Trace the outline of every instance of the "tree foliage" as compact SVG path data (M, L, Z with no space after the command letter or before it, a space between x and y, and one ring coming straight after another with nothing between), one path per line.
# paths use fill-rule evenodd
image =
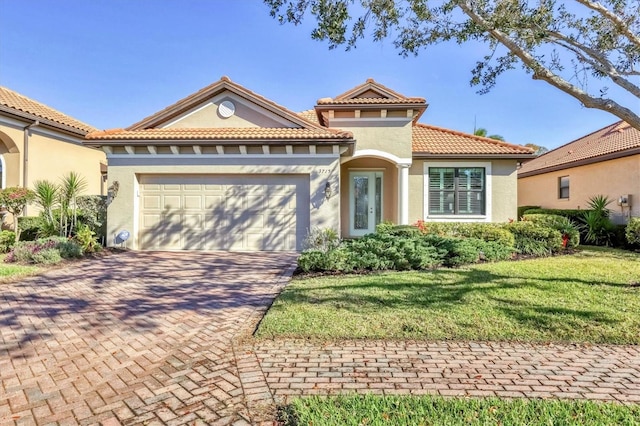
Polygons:
M20 187L11 187L0 190L0 205L6 209L6 211L13 215L13 223L16 242L19 238L18 217L24 210L27 204L34 200L36 196L34 192L29 189Z
M479 86L480 94L489 91L503 72L520 66L535 79L542 80L578 100L586 107L610 112L640 131L640 115L609 96L609 86L617 86L621 92L640 99L640 89L637 78L640 74L640 2L636 0L578 0L570 3L553 0L526 1L522 0L448 0L440 1L408 0L264 0L271 10L271 15L282 23L288 22L298 24L309 14L316 20L317 24L311 35L315 40L328 40L330 49L342 45L349 49L356 46L358 41L368 36L367 29L371 30L371 37L376 41L391 37L402 55L417 54L423 47L447 41L462 43L473 41L486 43L487 53L477 63L472 72L471 84Z
M488 134L487 130L484 128L479 128L474 131L474 135L482 137L484 137L496 140L503 141L505 140L503 136L497 134L489 135Z

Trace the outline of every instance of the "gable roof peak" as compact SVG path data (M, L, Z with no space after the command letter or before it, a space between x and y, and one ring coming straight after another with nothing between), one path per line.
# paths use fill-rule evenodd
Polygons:
M303 128L319 128L319 125L272 101L263 96L256 93L233 81L227 76L223 75L219 80L178 101L171 105L141 120L126 128L127 131L132 131L153 128L158 126L186 112L192 108L210 99L223 91L229 91L240 97L260 106L265 109Z

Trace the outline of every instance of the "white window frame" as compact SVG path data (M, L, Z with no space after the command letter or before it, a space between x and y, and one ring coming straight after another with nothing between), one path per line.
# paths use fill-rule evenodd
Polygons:
M424 191L424 205L423 216L425 220L436 222L491 222L492 216L492 162L446 161L424 161L423 170L424 183L423 187ZM429 215L429 167L456 168L472 168L470 167L484 168L485 172L485 215Z

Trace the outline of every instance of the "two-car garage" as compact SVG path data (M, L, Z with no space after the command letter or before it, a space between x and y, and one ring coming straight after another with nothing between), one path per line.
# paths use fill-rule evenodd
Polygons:
M277 251L300 250L305 235L309 227L309 175L284 174L280 175L138 175L139 188L138 225L139 248L145 250L200 250Z

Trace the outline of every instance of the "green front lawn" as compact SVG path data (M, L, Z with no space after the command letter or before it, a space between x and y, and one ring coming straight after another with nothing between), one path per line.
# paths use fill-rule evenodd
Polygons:
M0 283L9 282L19 278L27 276L32 275L43 269L37 266L31 265L24 265L12 263L5 263L3 259L7 256L3 254L4 255L0 255Z
M291 404L281 409L280 414L282 422L285 426L301 425L348 426L428 425L500 425L504 426L515 425L541 426L546 425L640 425L640 406L583 401L533 400L516 399L512 400L502 400L497 398L479 399L445 398L433 396L383 396L367 395L361 396L351 395L331 397L312 397L294 400Z
M443 269L425 272L394 272L366 275L349 275L294 279L278 298L262 322L257 332L257 337L290 337L330 339L354 338L403 339L515 340L533 342L553 341L622 344L640 344L640 255L632 252L586 248L579 254L523 261L486 264L458 269Z

